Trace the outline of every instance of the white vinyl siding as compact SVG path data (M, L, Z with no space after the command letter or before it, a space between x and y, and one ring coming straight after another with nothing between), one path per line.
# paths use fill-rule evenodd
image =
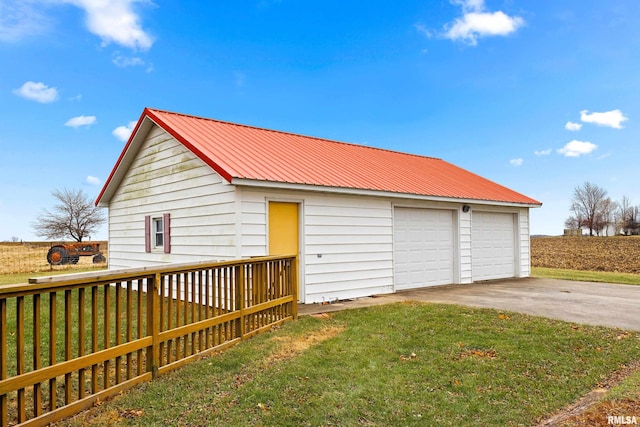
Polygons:
M301 300L308 304L385 293L408 288L455 283L470 283L477 280L486 280L481 276L475 277L473 265L473 239L478 235L473 229L472 214L479 214L488 205L474 205L469 212L462 212L462 205L453 203L408 202L394 208L392 199L330 195L319 193L242 188L240 257L265 255L267 251L267 219L266 208L268 199L301 203L301 243ZM398 212L427 212L427 216L434 216L430 220L420 219L427 226L404 231L413 237L420 236L424 248L422 262L406 258L404 267L397 251L399 241ZM507 242L513 254L517 246L528 255L528 209L498 208L497 216L503 218L518 218L520 237ZM529 258L514 254L509 261L511 266L510 277L526 277L529 273ZM436 251L424 246L430 241L429 235L436 236ZM403 274L421 275L420 279L412 282L402 278ZM489 240L488 245L500 244ZM515 235L512 224L511 235Z
M459 279L458 283L465 284L473 283L472 268L472 244L471 240L472 236L471 218L471 210L464 212L461 205L458 210L459 218L458 238L459 252Z
M236 255L236 223L235 208L236 204L234 187L225 183L212 169L160 128L154 127L140 148L139 152L110 202L109 209L109 264L112 269L143 266L155 263L180 262L214 259L233 259ZM171 255L161 252L145 253L144 219L146 215L156 218L164 213L171 213Z
M519 255L519 271L516 272L516 277L529 277L531 272L530 245L530 238L529 209L520 209L518 215L518 229L519 251L515 253Z
M402 290L429 286L449 284L454 283L454 250L456 246L454 239L453 211L444 209L428 209L396 207L394 211L394 256L395 290Z
M305 251L306 295L309 302L321 302L330 299L344 299L393 292L392 233L391 202L364 197L358 198L348 197L324 196L305 199Z
M268 251L267 246L267 207L265 195L261 193L257 194L250 191L243 192L242 189L238 189L242 197L240 219L242 225L240 238L241 250L240 257L250 257L267 255Z
M514 214L510 213L474 211L472 215L472 241L473 277L474 281L488 280L512 277L516 277L516 239Z
M392 257L392 230L391 205L389 201L365 197L352 197L301 192L258 191L251 189L242 189L242 256L258 256L267 254L267 220L266 209L268 200L300 202L302 211L301 226L303 233L301 240L301 252L303 262L301 266L301 300L307 303L316 303L392 292L393 280Z

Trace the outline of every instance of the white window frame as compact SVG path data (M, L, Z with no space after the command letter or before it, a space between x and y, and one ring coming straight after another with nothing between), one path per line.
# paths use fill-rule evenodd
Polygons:
M161 215L161 217L152 217L151 221L152 225L152 234L151 238L152 242L152 249L159 250L164 250L164 219Z

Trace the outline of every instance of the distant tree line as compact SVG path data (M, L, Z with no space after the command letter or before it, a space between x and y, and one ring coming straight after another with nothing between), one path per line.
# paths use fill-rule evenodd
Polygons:
M633 206L629 197L625 196L618 202L611 199L608 195L607 190L589 182L585 182L584 184L575 188L570 207L571 216L565 222L565 228L589 230L589 236L598 235L622 234L627 235L640 234L640 206Z

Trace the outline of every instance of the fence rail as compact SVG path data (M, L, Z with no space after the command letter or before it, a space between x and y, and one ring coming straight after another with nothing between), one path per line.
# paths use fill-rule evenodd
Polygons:
M95 402L181 366L210 352L220 350L250 336L269 329L274 325L297 317L297 270L295 257L263 257L237 261L169 266L112 272L97 272L33 279L28 284L0 286L0 426L19 425L42 425L65 418L91 406Z

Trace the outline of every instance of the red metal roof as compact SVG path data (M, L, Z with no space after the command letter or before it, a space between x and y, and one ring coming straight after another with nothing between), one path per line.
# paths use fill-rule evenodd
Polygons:
M129 141L98 199L99 202L143 121L146 116L182 143L229 182L237 179L385 192L442 198L466 199L532 205L541 205L537 201L440 159L282 132L153 109L145 109Z

